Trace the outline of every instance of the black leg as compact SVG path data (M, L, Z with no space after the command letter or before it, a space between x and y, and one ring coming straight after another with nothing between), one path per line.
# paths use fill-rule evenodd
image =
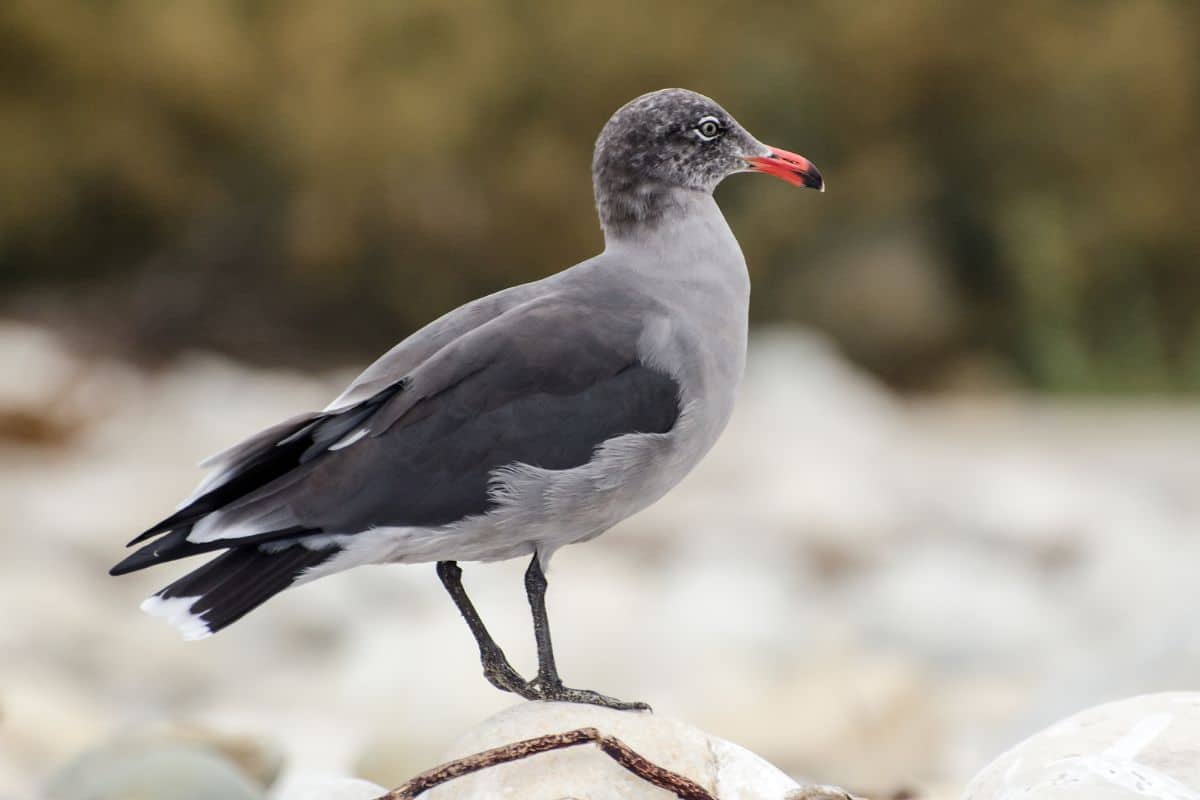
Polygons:
M537 699L539 695L510 664L503 652L488 632L479 615L466 593L461 581L462 572L455 561L442 561L437 563L438 576L469 627L477 643L485 676L489 682L499 689L517 694L527 699Z
M562 689L562 682L557 672L545 602L545 596L548 585L537 554L535 553L525 573L525 586L531 610L538 658L538 670L536 682L544 690Z
M539 699L590 704L621 710L651 710L646 703L621 701L592 691L572 689L564 687L556 667L545 601L545 595L548 585L536 551L525 574L525 584L532 615L539 664L537 677L533 683Z

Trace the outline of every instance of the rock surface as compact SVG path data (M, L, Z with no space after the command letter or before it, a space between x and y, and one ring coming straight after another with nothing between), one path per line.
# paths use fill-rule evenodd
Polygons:
M266 796L229 761L206 748L169 742L121 741L100 746L79 756L49 780L45 789L45 800L263 800Z
M226 759L254 784L264 789L271 788L284 768L285 756L277 745L264 738L248 736L199 726L174 724L151 726L138 735L143 738L194 746L209 750Z
M1073 715L1023 741L988 765L969 785L962 800L1180 800L1200 800L1200 692L1144 695L1094 707Z
M371 782L350 778L329 777L331 778L313 778L291 784L278 793L273 793L271 800L376 800L386 794L387 790Z
M459 739L446 754L447 761L526 739L588 727L617 738L654 764L694 780L721 800L784 800L790 798L846 800L850 795L830 787L809 791L766 761L743 748L703 732L687 724L651 713L627 712L573 704L541 702L520 704L493 716ZM586 744L540 754L489 768L435 787L421 797L431 800L488 800L502 796L528 800L605 800L659 800L673 795L626 770L594 745Z

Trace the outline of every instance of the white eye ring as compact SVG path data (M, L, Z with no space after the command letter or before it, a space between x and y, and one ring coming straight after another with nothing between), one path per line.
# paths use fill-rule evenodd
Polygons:
M720 122L716 117L710 116L705 116L698 121L694 129L698 137L704 141L712 141L719 137L723 132L723 128Z

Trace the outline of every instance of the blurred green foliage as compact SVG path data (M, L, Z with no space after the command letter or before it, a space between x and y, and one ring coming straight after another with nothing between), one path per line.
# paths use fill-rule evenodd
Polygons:
M1200 3L1168 0L724 2L483 3L424 0L8 0L0 6L0 285L9 313L48 315L98 340L156 357L197 345L254 357L367 358L435 315L479 294L547 274L600 249L589 184L590 146L609 113L643 91L679 84L714 96L761 139L808 155L826 174L831 190L821 197L760 178L735 177L719 193L753 270L756 321L799 320L828 329L851 355L898 385L931 386L997 376L1051 389L1129 391L1200 389Z

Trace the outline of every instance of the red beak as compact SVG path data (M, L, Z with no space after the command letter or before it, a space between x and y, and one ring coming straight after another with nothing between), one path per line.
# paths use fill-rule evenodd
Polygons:
M765 157L755 157L746 159L753 171L773 175L793 185L816 189L823 192L825 187L821 174L812 163L800 155L767 145L772 155Z

